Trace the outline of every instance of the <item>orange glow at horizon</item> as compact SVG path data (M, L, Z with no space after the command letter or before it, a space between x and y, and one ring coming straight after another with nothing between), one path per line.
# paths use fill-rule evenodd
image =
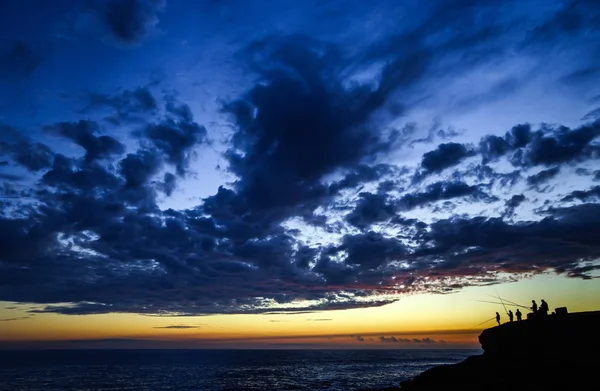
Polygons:
M494 326L492 321L475 326L493 317L496 310L502 315L502 322L507 321L503 306L484 302L495 301L496 292L505 299L527 306L531 299L545 299L552 308L567 307L570 312L600 310L600 285L595 281L584 281L558 276L545 275L492 287L471 287L452 294L421 294L404 297L395 303L381 307L285 315L226 315L175 317L161 317L132 314L66 315L48 313L34 314L25 311L33 306L0 302L0 349L3 345L17 346L21 343L40 341L57 341L84 342L88 340L105 340L116 346L127 346L131 339L147 341L134 347L171 346L175 348L212 347L224 348L241 347L303 347L410 348L479 347L477 337L483 328ZM397 343L381 342L380 337L393 337L404 339ZM418 342L428 338L436 343Z

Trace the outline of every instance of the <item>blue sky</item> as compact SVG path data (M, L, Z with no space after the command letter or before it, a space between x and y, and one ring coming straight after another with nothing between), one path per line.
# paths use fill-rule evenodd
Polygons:
M236 0L192 1L126 0L122 1L10 1L3 3L0 21L0 301L40 304L39 311L72 314L112 313L179 314L254 313L355 308L384 305L408 292L454 292L468 286L500 283L547 271L583 281L598 277L600 210L600 140L600 12L594 1L246 1Z

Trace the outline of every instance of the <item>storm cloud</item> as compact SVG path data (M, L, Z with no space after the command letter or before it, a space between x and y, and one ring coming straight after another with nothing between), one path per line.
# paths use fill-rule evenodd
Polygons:
M0 219L0 300L40 304L29 311L67 314L136 313L154 316L190 316L220 314L290 314L388 305L406 294L425 292L450 293L468 286L493 284L538 273L553 273L580 279L596 279L600 265L600 194L597 187L600 126L587 95L574 122L565 114L565 124L553 123L552 108L531 119L505 105L507 95L535 104L528 92L560 90L545 79L530 81L536 71L513 64L514 58L545 64L539 54L574 46L587 53L598 25L588 1L534 12L501 2L444 1L424 6L406 23L383 23L380 15L402 15L400 4L378 14L363 2L348 2L349 17L369 20L341 34L342 22L332 17L312 30L282 21L290 29L256 31L235 17L248 12L241 3L219 13L218 23L198 23L198 28L216 29L198 39L180 32L168 12L178 8L161 1L128 0L90 3L79 27L101 32L97 37L127 51L104 45L97 61L125 77L91 79L84 87L72 87L60 105L49 98L34 119L8 115L0 127L0 178L3 182ZM12 69L32 77L40 71L22 47ZM559 88L579 88L574 64L554 63L562 75L573 75ZM380 336L380 343L432 344L444 341ZM156 58L165 63L165 75L151 82L136 72L155 72ZM218 27L234 19L242 27L230 36ZM439 109L462 126L444 123L432 113ZM186 329L200 326L174 324L162 329ZM504 63L515 76L498 75ZM159 18L171 27L159 34ZM184 60L168 50L176 46ZM54 91L50 82L39 91Z

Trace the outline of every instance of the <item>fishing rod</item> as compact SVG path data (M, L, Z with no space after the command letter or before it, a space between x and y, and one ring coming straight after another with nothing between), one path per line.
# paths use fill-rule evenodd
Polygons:
M505 314L506 312L507 316L509 315L508 310L506 308L502 299L497 292L496 290L496 292L497 296L500 300L504 309L505 309Z
M495 316L491 318L474 326L469 329L469 330L484 324L488 322L496 319Z
M512 305L520 307L527 309L530 309L530 307L524 306L514 302L504 299L504 301ZM488 296L496 298L496 296L490 295L488 293ZM495 304L499 304L501 303L497 303Z
M496 304L501 304L503 303L490 301L480 300L472 300L474 301L487 303ZM529 309L529 307L522 306L517 304L510 304L510 303L507 305L511 306L509 305L520 307L527 309Z
M496 301L477 300L472 300L474 301L478 301L482 303L499 304L503 304ZM514 304L510 304L510 303L507 305L511 306L524 308L527 309L531 309L528 307L523 306L525 305Z
M511 304L516 305L520 305L516 303L508 300L506 299L502 299L498 296L500 295L496 296L487 294L487 296L495 298L497 298Z
M504 301L510 304L524 308L529 309L529 307L525 306L509 301L505 299L504 300Z
M486 303L497 304L501 304L500 302L496 302L483 300L472 300L474 301Z

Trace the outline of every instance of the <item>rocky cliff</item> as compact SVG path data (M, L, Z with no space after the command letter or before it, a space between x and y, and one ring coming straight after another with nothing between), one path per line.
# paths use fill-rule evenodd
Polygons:
M535 316L523 321L503 324L483 331L478 339L484 351L483 355L473 356L460 363L431 368L413 379L402 383L400 387L388 388L384 390L416 391L451 390L484 390L488 391L505 390L600 390L600 380L598 376L600 369L600 311L588 312L555 314L544 316Z

